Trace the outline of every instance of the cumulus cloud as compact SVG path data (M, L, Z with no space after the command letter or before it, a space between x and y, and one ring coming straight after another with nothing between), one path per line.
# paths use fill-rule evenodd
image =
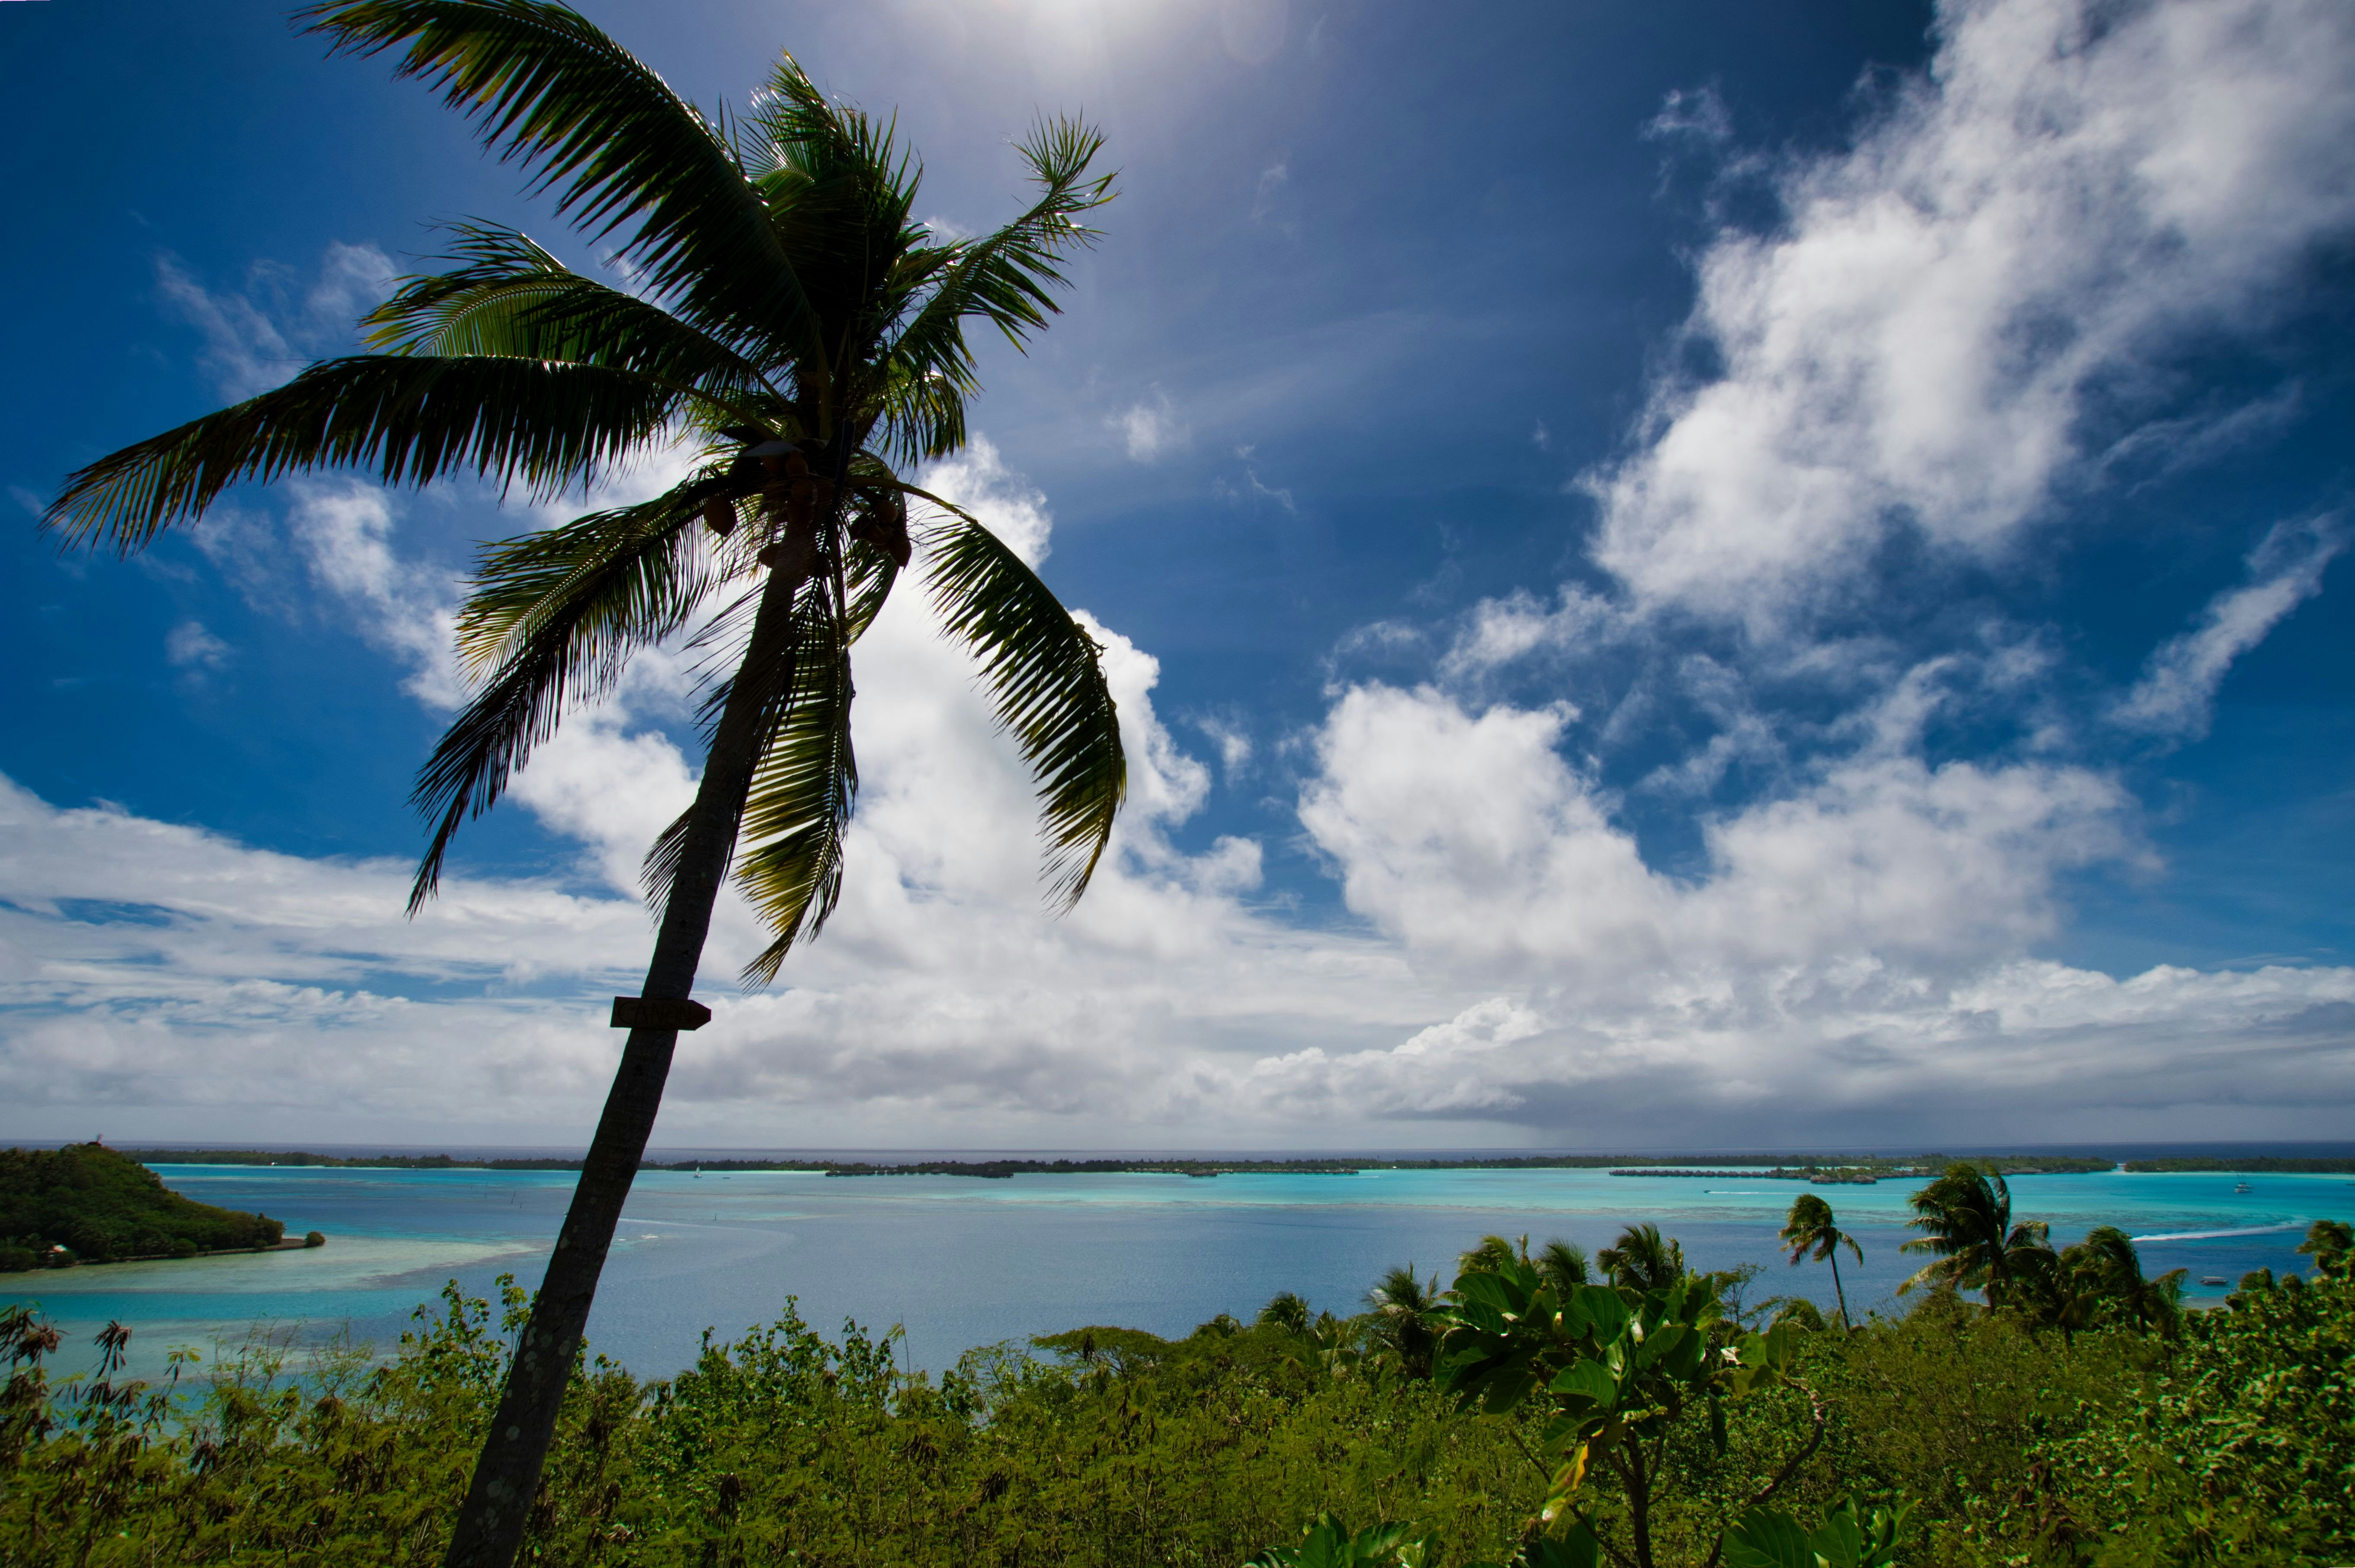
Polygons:
M1008 469L994 443L985 435L976 434L958 455L933 464L920 475L920 485L971 512L1032 566L1039 565L1048 555L1051 521L1045 496L1020 475Z
M2194 629L2167 642L2152 653L2138 681L2111 710L2111 720L2123 727L2176 740L2198 740L2207 733L2214 698L2233 661L2258 644L2303 602L2319 592L2326 566L2345 548L2345 534L2336 517L2275 525L2248 559L2248 582L2217 594L2203 610Z
M1338 869L1349 906L1416 950L1444 953L1484 973L1577 975L1595 987L1652 988L1698 976L1870 953L1955 968L2009 955L2054 928L2053 880L2061 870L2131 853L2120 819L2127 801L2115 784L2086 770L2023 762L1993 768L1957 761L1933 767L1907 751L1875 744L1822 769L1803 792L1763 800L1704 825L1710 868L1698 882L1678 881L1650 868L1604 794L1559 754L1569 709L1466 710L1438 690L1359 686L1336 705L1316 740L1320 769L1301 801L1302 823Z
M1663 376L1628 455L1585 476L1604 515L1596 556L1645 604L1679 604L1765 627L1785 623L1854 581L1883 541L1908 534L1951 556L1983 559L2007 550L2105 445L2128 438L2170 353L2197 332L2261 326L2283 304L2285 282L2323 245L2355 229L2355 14L2335 0L2151 0L2119 7L2076 0L1958 0L1941 8L1937 57L1845 151L1791 161L1775 178L1787 220L1769 234L1721 230L1699 257L1699 297L1685 331L1719 363L1716 374Z

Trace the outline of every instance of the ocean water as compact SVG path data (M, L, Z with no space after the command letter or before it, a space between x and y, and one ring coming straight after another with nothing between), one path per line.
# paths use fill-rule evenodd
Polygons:
M636 1182L590 1327L591 1346L644 1376L666 1376L691 1363L707 1326L729 1339L777 1316L790 1295L811 1323L831 1333L847 1317L875 1330L901 1326L908 1365L937 1371L970 1347L1098 1323L1178 1335L1222 1311L1246 1317L1280 1290L1346 1315L1384 1268L1407 1262L1450 1278L1454 1256L1487 1232L1605 1246L1624 1225L1648 1221L1679 1240L1695 1266L1767 1265L1753 1292L1803 1295L1831 1307L1831 1273L1821 1264L1787 1265L1775 1237L1798 1183L1754 1179L1615 1178L1598 1170L1367 1171L1357 1175L905 1177L832 1179L812 1174L644 1172ZM500 1273L534 1285L572 1188L571 1172L412 1171L158 1165L166 1184L204 1202L267 1213L331 1238L323 1249L0 1275L0 1298L36 1302L72 1337L65 1369L87 1361L89 1338L110 1318L133 1326L133 1373L155 1376L168 1348L237 1342L258 1324L310 1343L339 1330L389 1352L414 1309L454 1277L470 1295L489 1296ZM2049 1221L2058 1245L2107 1222L2137 1236L2146 1268L2228 1278L2255 1267L2298 1268L2295 1248L2313 1219L2355 1220L2355 1177L2126 1174L2013 1179L2015 1215ZM1841 1266L1851 1311L1902 1309L1892 1290L1922 1260L1898 1252L1914 1180L1818 1189L1865 1251ZM2194 1300L2222 1297L2194 1284Z

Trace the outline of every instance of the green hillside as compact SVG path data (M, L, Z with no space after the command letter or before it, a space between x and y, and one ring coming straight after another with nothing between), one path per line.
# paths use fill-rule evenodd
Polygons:
M146 1256L192 1256L204 1252L266 1247L276 1244L284 1233L282 1221L202 1204L166 1189L155 1173L133 1159L94 1142L52 1150L0 1149L0 1272L30 1269L50 1260L60 1244L79 1262L101 1262Z

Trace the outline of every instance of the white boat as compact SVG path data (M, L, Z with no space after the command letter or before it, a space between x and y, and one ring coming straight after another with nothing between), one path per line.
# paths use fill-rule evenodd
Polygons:
M2252 1186L2244 1181L2237 1184L2233 1189L2236 1194L2245 1194L2253 1191Z

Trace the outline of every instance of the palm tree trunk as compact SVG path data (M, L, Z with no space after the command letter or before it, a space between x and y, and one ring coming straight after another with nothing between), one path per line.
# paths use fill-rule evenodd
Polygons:
M547 1271L515 1349L505 1386L444 1558L445 1568L510 1568L522 1540L604 1261L655 1119L677 1039L677 1029L633 1028ZM713 736L683 851L641 995L650 999L684 1000L689 998L718 893L726 874L767 717L781 688L778 679L748 678L751 672L775 669L791 688L793 601L805 575L776 572L765 586L743 662Z
M1845 1331L1851 1327L1845 1303L1844 1291L1840 1280L1836 1251L1828 1257L1834 1277L1836 1292L1842 1326Z

